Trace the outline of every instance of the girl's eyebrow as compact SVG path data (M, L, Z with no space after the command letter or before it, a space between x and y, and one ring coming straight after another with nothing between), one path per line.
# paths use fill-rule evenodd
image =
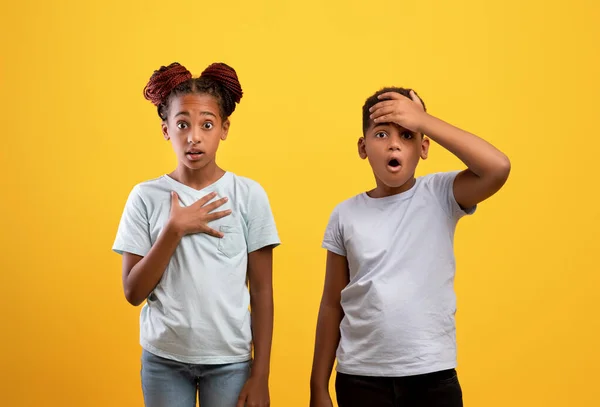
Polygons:
M185 111L180 111L182 112L178 112L175 116L176 117L180 115L181 115L185 116L190 117L190 116L189 112ZM216 118L216 116L214 113L207 111L202 111L201 114L204 115L212 116Z

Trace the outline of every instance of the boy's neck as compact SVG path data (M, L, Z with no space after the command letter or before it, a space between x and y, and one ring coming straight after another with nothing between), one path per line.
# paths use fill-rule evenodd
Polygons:
M367 192L367 195L372 198L381 198L396 195L407 191L411 189L415 185L416 181L414 174L409 180L402 185L398 187L390 187L386 185L378 179L376 178L377 187L372 190Z
M225 173L225 171L219 167L213 162L198 170L193 170L180 164L173 172L168 175L173 179L189 187L197 190L201 190L212 184L222 177Z

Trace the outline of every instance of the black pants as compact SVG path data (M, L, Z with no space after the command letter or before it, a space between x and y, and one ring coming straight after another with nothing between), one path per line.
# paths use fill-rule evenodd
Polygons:
M406 377L373 377L349 375L338 373L335 382L338 403L339 407L463 407L462 390L455 370L452 369L433 373Z

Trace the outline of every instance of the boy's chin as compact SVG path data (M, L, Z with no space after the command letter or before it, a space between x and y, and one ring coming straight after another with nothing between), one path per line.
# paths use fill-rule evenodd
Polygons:
M386 187L396 189L403 187L409 180L405 180L407 181L399 182L387 182L385 181L383 182Z
M383 183L386 187L396 189L401 187L405 185L411 180L411 176L401 175L399 174L395 176L394 175L390 176L390 174L385 174L384 176L378 177L381 183Z

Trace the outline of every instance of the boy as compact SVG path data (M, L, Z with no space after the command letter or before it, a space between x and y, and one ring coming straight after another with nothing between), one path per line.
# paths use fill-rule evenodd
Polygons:
M319 313L311 381L311 407L332 406L328 384L337 350L336 394L339 407L462 407L462 392L456 373L455 310L453 237L458 220L464 215L473 213L479 203L495 194L506 183L510 170L509 159L489 143L428 114L423 103L414 91L401 88L385 88L368 98L363 108L363 135L358 142L359 157L368 160L375 176L376 188L340 203L332 212L322 245L328 250L324 291ZM464 171L432 174L415 179L415 171L420 159L428 158L429 140L426 135L459 158L468 168Z

